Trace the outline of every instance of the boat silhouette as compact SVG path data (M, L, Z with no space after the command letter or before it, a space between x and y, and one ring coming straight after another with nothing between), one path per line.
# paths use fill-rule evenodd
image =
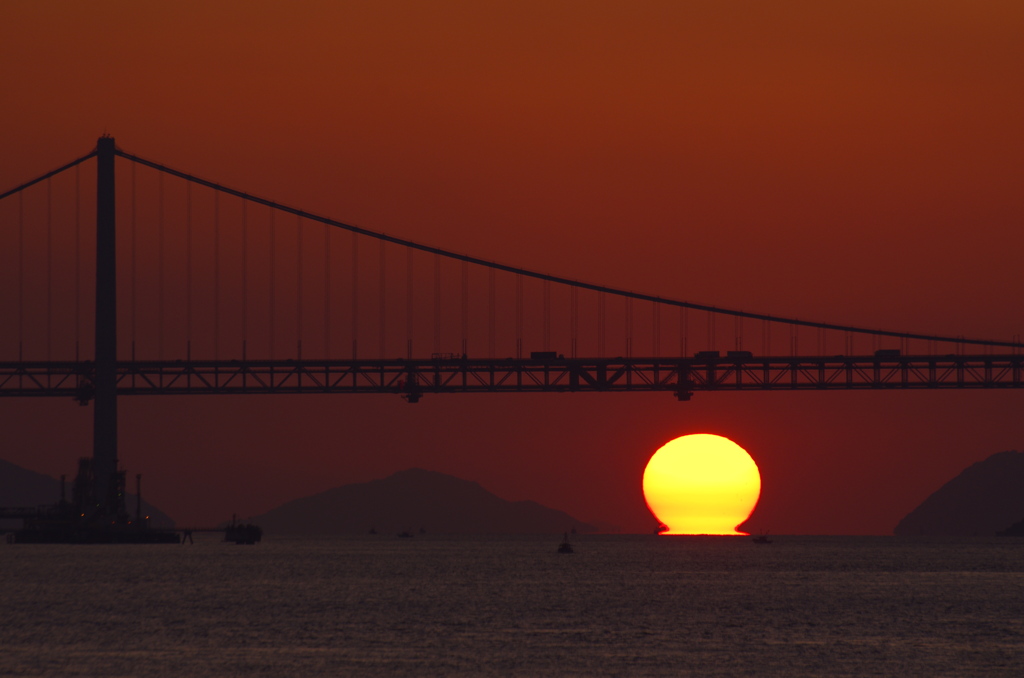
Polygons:
M574 550L568 539L569 536L567 531L563 537L562 541L559 545L557 551L559 553L574 553Z

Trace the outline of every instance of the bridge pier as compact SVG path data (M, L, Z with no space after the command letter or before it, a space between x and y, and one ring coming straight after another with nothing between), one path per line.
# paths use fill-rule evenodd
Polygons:
M117 366L116 335L117 329L116 298L115 144L112 137L101 137L97 144L96 280L95 315L95 384L93 429L93 465L95 501L104 507L109 506L112 492L119 490L116 483L111 484L118 467L117 448Z

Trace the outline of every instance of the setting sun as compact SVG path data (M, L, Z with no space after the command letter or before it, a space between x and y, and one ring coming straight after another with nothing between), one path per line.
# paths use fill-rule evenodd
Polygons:
M736 528L749 517L758 501L761 484L759 471L754 461L744 449L727 438L710 434L691 434L674 439L657 450L648 463L643 476L643 492L650 511L667 527L662 534L697 534L740 535Z

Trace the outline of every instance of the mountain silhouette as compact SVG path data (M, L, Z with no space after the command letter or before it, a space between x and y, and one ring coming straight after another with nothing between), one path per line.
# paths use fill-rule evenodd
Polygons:
M0 507L32 507L55 504L60 500L60 481L49 476L29 470L0 458ZM143 515L151 516L150 526L160 528L172 528L175 522L165 513L143 500L142 505ZM126 506L129 514L134 515L136 504L135 495L126 493ZM20 527L21 519L16 520L0 520L0 528L10 529ZM71 497L73 478L69 477L66 482L66 497L70 501Z
M531 501L506 501L486 490L477 483L441 473L414 468L396 473L386 478L338 487L315 495L291 501L251 520L270 534L367 534L371 529L386 534L423 530L433 533L507 534L512 533L561 533L571 529L591 533L595 528L565 513Z
M940 536L989 536L1006 529L1024 518L1024 458L1024 453L1005 451L993 455L970 466L937 490L899 522L893 533L899 536L919 535Z

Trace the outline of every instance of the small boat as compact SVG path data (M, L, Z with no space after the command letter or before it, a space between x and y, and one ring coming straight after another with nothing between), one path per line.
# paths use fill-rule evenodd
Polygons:
M568 539L568 533L565 533L562 541L558 547L557 552L560 553L566 553L570 554L574 552L573 548Z
M772 540L768 538L767 533L765 532L753 538L752 541L757 544L768 544L772 543Z
M260 542L262 537L263 531L258 525L237 522L236 518L233 514L231 524L224 529L224 541L238 544L253 545ZM188 539L192 544L191 531L188 531ZM184 536L181 542L184 543Z

